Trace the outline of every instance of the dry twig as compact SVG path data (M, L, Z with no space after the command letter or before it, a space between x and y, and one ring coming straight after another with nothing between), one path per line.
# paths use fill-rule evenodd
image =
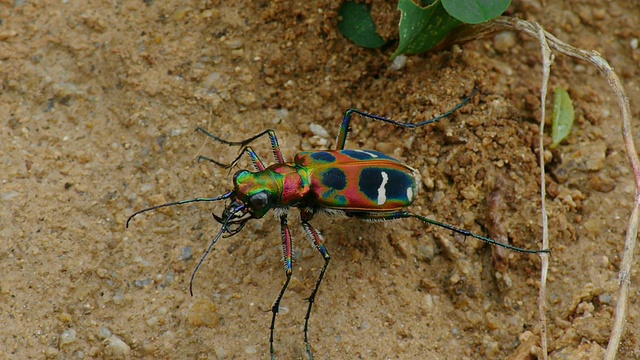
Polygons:
M543 29L536 23L535 26L537 30L540 43L543 63L543 72L541 92L541 112L540 125L539 148L540 175L541 177L541 206L543 234L543 249L549 249L548 219L546 211L546 192L544 154L544 139L545 109L546 99L552 59L552 55L545 37ZM546 288L549 264L549 253L541 253L541 280L538 300L541 329L541 341L542 355L544 360L548 359L546 309Z

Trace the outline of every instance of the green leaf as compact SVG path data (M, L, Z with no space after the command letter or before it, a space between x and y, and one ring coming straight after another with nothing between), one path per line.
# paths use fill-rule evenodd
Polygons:
M376 31L376 27L370 14L370 11L366 4L357 3L349 1L343 4L338 13L342 18L338 25L339 29L344 36L353 41L356 45L367 48L378 48L384 45L385 41Z
M442 0L442 3L447 12L452 16L463 23L476 24L484 22L494 18L500 15L509 7L511 0Z
M574 110L571 98L566 90L561 88L556 88L554 94L554 103L552 125L552 142L551 149L557 147L562 140L569 135L574 121Z
M397 56L401 54L415 54L427 51L432 48L445 38L452 29L461 24L461 22L452 17L447 13L439 0L435 1L430 5L423 8L417 5L410 0L400 0L398 4L398 8L401 12L401 18L399 26L399 43L398 48L391 58L392 60Z

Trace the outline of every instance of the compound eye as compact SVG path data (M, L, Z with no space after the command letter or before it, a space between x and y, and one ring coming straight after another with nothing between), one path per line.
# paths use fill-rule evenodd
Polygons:
M249 198L249 204L251 208L255 210L259 210L264 208L269 205L269 197L268 193L263 191L252 195Z

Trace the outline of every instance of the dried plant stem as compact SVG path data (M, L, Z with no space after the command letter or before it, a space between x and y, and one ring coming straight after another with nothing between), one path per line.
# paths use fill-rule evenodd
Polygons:
M552 55L544 34L544 30L536 23L535 26L537 30L540 43L543 63L543 71L541 93L541 112L540 125L539 148L539 153L541 188L540 192L541 198L541 210L543 234L543 240L542 249L549 249L548 219L546 209L546 188L545 173L544 150L544 128L546 111L545 110L546 98L548 90L548 84L552 59ZM538 302L541 328L541 346L543 359L547 360L548 356L547 335L546 306L546 288L549 264L549 253L541 253L541 277Z
M615 359L623 332L626 319L630 281L631 267L633 263L633 253L635 248L640 210L640 163L634 143L631 131L631 114L628 99L618 77L605 59L597 52L578 49L563 42L544 30L544 37L549 46L560 53L585 61L594 65L603 72L613 92L616 96L622 119L622 132L625 149L633 171L636 188L636 195L634 207L629 222L625 242L623 258L619 275L620 289L616 309L614 326L612 330L605 356L607 360ZM451 40L456 43L469 41L488 36L500 31L510 30L520 31L534 37L539 37L539 27L529 22L514 18L501 17L487 23L467 27L454 36Z

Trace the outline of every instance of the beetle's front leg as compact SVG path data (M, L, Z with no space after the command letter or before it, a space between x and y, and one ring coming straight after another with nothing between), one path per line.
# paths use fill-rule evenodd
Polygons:
M270 351L271 359L275 360L274 345L274 333L276 317L279 311L280 303L291 279L292 273L292 241L289 228L288 226L287 213L285 213L280 216L281 230L281 236L286 279L284 284L281 289L272 306L272 319L270 329Z

